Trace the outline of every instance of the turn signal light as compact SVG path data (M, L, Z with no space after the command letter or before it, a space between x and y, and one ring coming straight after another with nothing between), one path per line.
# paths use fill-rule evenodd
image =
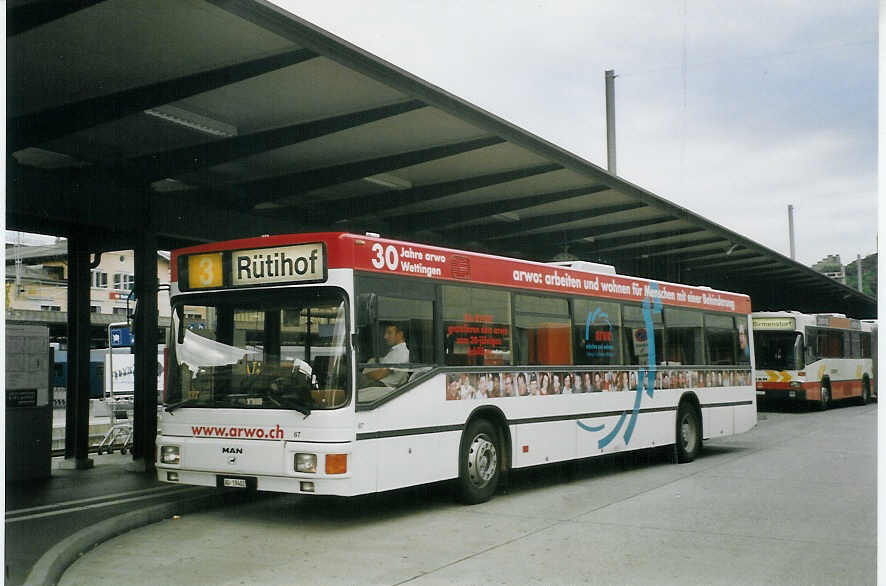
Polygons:
M326 454L325 459L326 475L337 474L343 474L347 473L347 454Z

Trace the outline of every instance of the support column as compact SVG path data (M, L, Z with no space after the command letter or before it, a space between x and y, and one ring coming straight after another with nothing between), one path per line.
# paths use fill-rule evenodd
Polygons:
M133 441L132 453L135 469L150 471L154 469L155 446L156 439L158 394L157 389L157 363L158 307L157 238L155 233L146 232L139 235L135 253L135 292L137 299L137 308L135 316L135 390Z
M89 239L86 231L79 231L70 235L68 242L68 300L67 304L68 322L68 366L66 404L65 449L65 466L80 469L91 468L94 462L88 458L89 438L89 402L90 322L90 266Z

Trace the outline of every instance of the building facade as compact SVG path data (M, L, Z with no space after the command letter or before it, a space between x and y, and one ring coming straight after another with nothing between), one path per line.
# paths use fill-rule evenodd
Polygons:
M846 279L845 268L842 262L839 254L825 256L827 257L812 265L812 269L841 283L846 285Z
M68 281L67 243L63 241L47 246L6 246L5 305L7 321L49 325L51 338L63 343L66 337ZM100 347L108 325L127 321L129 314L134 310L135 302L131 295L135 282L134 251L103 252L99 262L91 272L91 284L90 301L93 347ZM168 327L171 312L168 291L160 289L157 300L160 328ZM157 271L159 284L168 284L170 279L170 262L168 253L160 252L157 258Z

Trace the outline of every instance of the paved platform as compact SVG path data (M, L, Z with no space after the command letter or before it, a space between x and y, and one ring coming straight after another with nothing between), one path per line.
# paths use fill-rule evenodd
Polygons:
M51 478L45 480L5 484L5 583L10 585L28 583L56 583L64 568L80 554L101 541L130 529L168 517L179 511L213 506L218 503L218 494L212 489L169 485L157 481L153 472L136 472L132 456L116 453L90 456L95 467L83 470L67 468L63 458L53 458Z
M707 442L701 457L691 464L675 465L663 452L598 458L580 463L574 470L558 466L522 471L488 503L467 507L454 502L447 486L421 487L349 500L287 495L167 519L111 539L80 558L62 575L59 585L118 586L122 584L380 584L384 585L541 584L588 584L697 585L772 584L788 585L875 584L877 578L876 461L877 406L841 405L824 412L790 409L761 412L758 426L748 433Z

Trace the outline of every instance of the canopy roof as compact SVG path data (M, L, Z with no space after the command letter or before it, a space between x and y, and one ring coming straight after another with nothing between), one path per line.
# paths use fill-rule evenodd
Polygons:
M7 9L7 222L9 228L60 235L86 229L94 234L97 249L119 249L136 230L155 231L163 248L258 234L329 230L370 231L408 240L545 261L565 252L580 259L614 264L619 272L751 294L754 308L841 312L856 317L875 317L877 301L670 202L402 70L269 3L258 0L178 0L159 3L146 0L52 2L11 0Z

